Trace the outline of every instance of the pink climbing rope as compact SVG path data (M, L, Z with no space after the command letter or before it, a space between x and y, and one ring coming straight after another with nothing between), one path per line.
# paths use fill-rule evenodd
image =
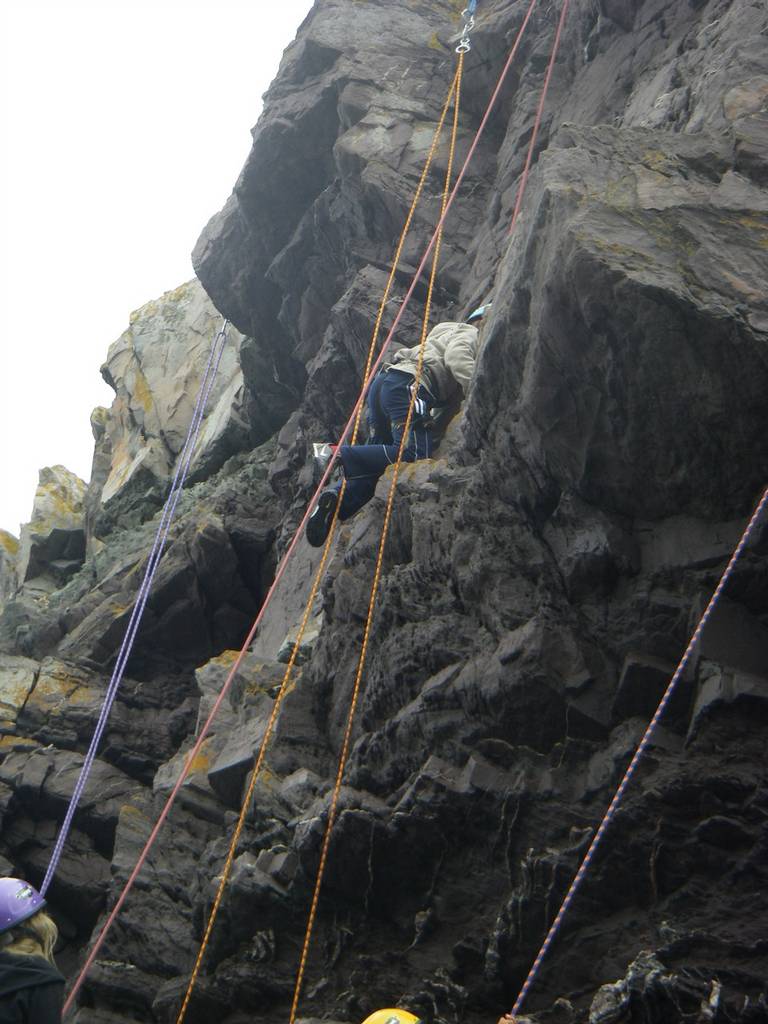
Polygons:
M597 849L614 817L626 789L637 767L670 700L679 680L726 585L731 574L768 503L768 486L764 492L727 565L710 600L697 625L685 651L618 787L537 955L512 1009L511 1016L516 1017L562 924L564 918L590 867Z
M564 0L543 85L523 170L518 187L515 205L508 234L513 234L518 218L530 171L531 164L541 122L547 94L560 42L562 32L569 5L570 0Z
M198 735L197 740L187 756L185 764L116 903L104 924L64 1004L63 1013L69 1011L82 984L136 880L189 772L191 766L200 751L215 718L268 607L298 543L315 502L326 483L338 458L338 446L331 458L302 519L280 563L271 587L211 710ZM531 0L507 60L501 72L484 114L445 207L390 329L367 379L363 383L359 396L338 441L339 445L345 440L353 426L358 410L364 400L368 380L374 375L383 359L387 347L414 292L425 267L500 93L538 0Z
M106 692L95 730L88 749L53 850L40 891L45 894L56 872L73 819L87 781L138 631L156 571L163 553L168 534L188 472L208 399L216 377L227 339L227 320L215 337L201 382L187 434L156 533L143 578Z

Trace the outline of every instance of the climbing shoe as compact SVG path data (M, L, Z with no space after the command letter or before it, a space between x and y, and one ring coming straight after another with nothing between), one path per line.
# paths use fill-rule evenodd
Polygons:
M336 446L329 443L313 443L313 481L316 486L322 477L328 464L334 453Z
M306 532L307 542L314 547L321 547L326 541L338 500L339 494L338 490L328 489L321 493L315 508L307 521Z

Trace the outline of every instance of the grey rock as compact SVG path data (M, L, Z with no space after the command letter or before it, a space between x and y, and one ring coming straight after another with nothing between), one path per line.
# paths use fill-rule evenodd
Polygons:
M178 795L179 804L198 818L220 826L224 820L224 811L208 779L208 773L215 755L215 739L209 738L203 744L198 754L192 761ZM187 764L189 749L183 749L158 769L153 780L153 792L166 800L170 795ZM190 741L184 747L192 747Z
M78 1010L73 1018L74 1024L120 1024L125 1018L118 1014L114 1014L108 1011L83 1007Z
M551 475L591 504L628 515L655 519L697 511L705 501L715 499L705 437L698 432L724 415L727 447L743 443L735 437L760 428L754 383L763 373L761 332L746 324L735 367L743 354L752 365L749 380L723 382L719 361L723 353L714 324L743 321L738 310L747 292L757 298L765 265L750 237L744 252L741 213L724 211L716 245L706 242L706 218L690 217L689 210L705 204L727 167L719 139L625 129L565 127L542 159L535 193L529 193L530 223L538 223L531 250L510 253L501 270L503 290L524 289L533 261L547 259L548 289L572 291L575 304L582 273L596 285L602 298L568 322L520 323L514 376L502 379L493 335L486 342L477 381L496 396L503 387L516 396L511 424L485 417L470 403L469 414L473 429L481 432L511 429L515 446L534 467L541 487ZM715 332L709 349L703 327L690 348L681 333L674 348L665 347L661 317L670 325L667 302L705 320ZM601 324L610 288L604 272L623 281L621 309L635 312L605 332ZM589 386L590 374L610 364L621 382L622 394L604 396ZM703 374L713 387L703 417L686 421L683 409L698 407L696 395L686 389ZM656 360L680 382L674 397L658 401L657 377L645 375ZM634 419L629 411L637 403L654 406L653 433L666 439L663 453L654 445L650 420ZM761 484L739 474L740 506L750 501ZM675 225L698 239L694 257L681 251ZM545 257L548 230L557 230L559 256ZM648 288L666 296L664 307L655 305ZM654 338L661 347L655 353L645 348ZM631 495L623 482L631 477L636 489ZM579 364L564 370L577 351ZM655 488L636 486L652 477ZM597 169L599 199L592 190ZM738 263L739 276L725 269ZM584 386L573 391L574 375ZM591 185L583 186L588 165ZM741 398L731 407L731 395ZM576 424L590 424L586 432Z
M0 733L14 733L19 712L23 709L36 683L39 669L39 663L25 658L0 655Z
M731 601L726 597L722 597L711 614L702 633L696 656L709 661L716 662L747 673L766 677L766 648L768 644L768 627L757 617L741 604ZM704 601L700 596L691 609L691 621L697 622L704 610Z
M298 864L298 859L293 851L279 847L269 851L262 851L257 858L256 867L266 874L274 877L282 886L287 887L294 878Z
M630 532L618 522L591 508L574 495L566 493L562 496L557 508L548 522L544 535L551 545L569 592L575 598L584 597L596 587L603 593L610 593L619 578L633 574L639 568L639 553Z
M153 977L139 969L135 964L111 958L97 959L88 977L88 989L89 999L97 1005L104 1003L119 1006L122 1014L143 1015L147 1009L147 991L152 989ZM115 1019L112 1015L101 1010L91 1010L92 1016L85 1014L82 1019L85 1024L112 1024ZM81 1010L75 1019L80 1021Z
M0 608L11 595L16 591L18 581L16 565L19 547L19 540L6 530L0 530Z
M20 583L42 577L61 585L82 566L85 553L84 510L85 483L63 466L52 466L40 470L38 486L35 495L31 521L22 527L20 544L17 556L18 576Z
M280 785L280 792L282 797L295 807L299 809L304 809L310 805L318 795L319 791L327 786L324 780L314 772L306 768L297 770L283 779Z
M57 819L66 810L83 762L81 755L49 746L25 751L15 751L7 755L0 766L0 779L13 790L17 800L30 814L34 808L42 816ZM90 835L102 850L110 851L121 807L138 789L136 784L116 768L95 759L78 807L78 827Z
M592 1001L589 1012L589 1024L604 1024L630 1019L638 1014L650 1022L661 1021L671 1014L680 1015L695 1013L701 1021L727 1019L721 982L711 973L705 972L696 975L685 972L678 973L668 968L650 951L642 951L629 967L625 978L616 983L603 986Z
M147 665L168 667L178 662L178 652L186 649L185 666L199 665L241 635L253 606L253 598L246 581L240 558L230 535L219 518L212 515L180 530L167 547L158 567L146 606L131 665L139 675L146 674ZM82 602L82 618L79 614L58 650L65 658L79 657L103 669L111 668L127 630L136 597L143 579L147 551L135 549L122 566L118 565Z
M741 700L751 703L764 704L768 697L768 678L764 676L756 676L730 669L724 666L708 662L703 662L700 669L699 684L691 714L689 736L694 734L704 718L715 708Z
M118 520L123 524L148 518L160 504L181 456L206 367L210 365L214 340L223 321L196 281L190 281L133 312L130 326L110 349L101 374L117 394L110 410L96 410L91 419L97 444L91 484L88 492L89 540L106 535ZM239 363L239 354L244 338L233 327L223 351L207 401L195 453L192 479L204 479L251 441L247 410L248 400Z
M95 925L105 905L111 880L110 864L103 845L78 828L73 828L60 861L51 895L61 914L78 923L69 937L81 940ZM17 851L12 873L21 874L40 884L48 867L58 828L58 819L37 817L40 809L31 804L30 815L17 811L4 825L5 840ZM19 871L19 864L23 864L23 871Z
M656 523L636 523L634 531L639 543L643 568L647 571L656 571L664 567L687 566L704 568L719 564L734 549L743 529L743 520L737 520L715 527L710 523L685 516L673 516Z
M612 707L612 718L615 723L633 717L645 718L650 721L674 674L675 666L657 659L638 656L634 655L625 659ZM684 716L691 699L691 687L687 682L678 680L676 687L670 699L666 719Z
M100 674L55 658L46 658L36 669L33 686L29 691L19 712L21 731L42 743L69 749L88 744L95 728L106 696L108 680ZM145 687L133 680L125 679L113 707L102 744L101 754L104 759L130 774L147 780L170 750L173 742L171 717L156 694L147 694Z
M257 715L230 731L224 747L212 765L208 773L210 784L221 800L237 809L241 802L243 784L248 774L253 767L256 756L262 744L273 703L269 698L265 698L261 715Z
M322 627L322 616L317 616L307 621L307 625L301 631L301 624L288 632L277 654L277 661L287 664L294 658L294 664L302 664L309 659L320 635ZM298 646L295 656L293 652L298 642Z

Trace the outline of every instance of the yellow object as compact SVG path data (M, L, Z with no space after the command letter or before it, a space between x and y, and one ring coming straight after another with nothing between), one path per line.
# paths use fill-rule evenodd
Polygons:
M418 1024L419 1018L408 1011L395 1008L376 1010L375 1012L366 1018L363 1024Z

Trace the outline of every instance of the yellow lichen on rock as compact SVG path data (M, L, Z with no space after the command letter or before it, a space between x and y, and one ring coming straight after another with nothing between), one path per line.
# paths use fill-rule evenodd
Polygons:
M4 530L0 530L0 545L9 555L14 556L18 553L19 545L19 540L11 534Z
M199 751L192 761L189 767L188 778L193 775L202 774L207 774L211 767L213 758L211 748L211 738L204 741Z
M668 174L675 173L679 167L679 162L668 154L660 150L649 150L644 151L642 158L642 162L646 167L659 173Z
M176 303L186 298L187 297L194 282L192 281L188 281L164 293L161 298L161 301L166 302Z
M21 707L27 699L30 691L29 685L20 680L13 680L7 683L4 683L0 689L0 708L5 708L16 709Z
M209 664L224 666L228 666L234 663L239 655L240 651L230 650L225 650L220 654L211 659L208 663Z
M141 371L137 369L135 382L133 396L145 412L149 412L153 405L153 399L151 390L145 376Z
M145 817L139 809L134 804L123 804L120 809L120 816Z
M14 735L4 735L0 737L0 752L7 753L14 751L29 750L37 748L41 745L35 740L23 737L19 737Z
M755 215L747 215L738 218L739 223L757 236L755 240L760 247L764 248L768 248L768 218Z
M758 75L730 89L723 99L723 109L726 117L732 121L739 118L759 113L764 107L768 98L768 76Z
M73 677L68 675L64 672L53 672L51 673L41 673L34 694L34 700L39 703L41 699L52 697L68 701L72 699L77 689L81 688L81 682Z
M28 701L35 688L37 676L37 663L31 660L12 656L6 657L0 655L0 716L10 729L14 728L17 715Z

